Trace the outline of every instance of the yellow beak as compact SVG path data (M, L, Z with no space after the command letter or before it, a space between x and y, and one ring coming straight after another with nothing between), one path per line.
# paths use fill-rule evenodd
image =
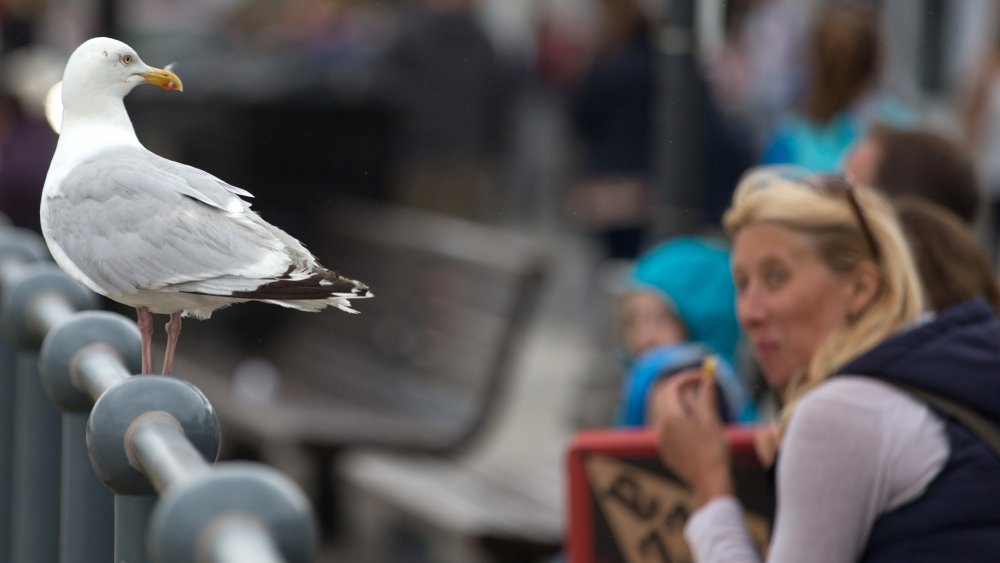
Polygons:
M166 90L172 90L183 91L183 84L180 78L171 71L157 68L151 68L150 72L141 73L146 82L160 87Z

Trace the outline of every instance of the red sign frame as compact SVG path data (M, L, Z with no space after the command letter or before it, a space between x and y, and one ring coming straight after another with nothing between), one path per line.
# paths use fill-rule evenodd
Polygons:
M670 482L681 488L687 488L659 462L656 433L648 429L605 429L580 432L572 440L567 458L569 527L566 539L566 547L569 563L629 563L618 538L608 539L607 522L607 514L596 514L604 510L595 497L595 486L588 471L588 463L600 458L623 467L630 464L642 465L635 471L645 474L654 474L665 482ZM725 431L731 447L736 493L754 519L769 522L773 511L770 490L770 480L766 471L760 465L754 450L754 428L732 426ZM660 560L666 563L674 560L662 545L654 545L648 550L654 552L643 557L643 561ZM674 525L669 533L674 541L681 541L679 527ZM766 542L766 529L759 541Z

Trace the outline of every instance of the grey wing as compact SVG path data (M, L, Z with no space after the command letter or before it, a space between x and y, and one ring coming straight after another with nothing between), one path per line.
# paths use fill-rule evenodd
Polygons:
M130 294L139 289L166 289L183 284L191 292L201 280L225 280L223 287L232 290L248 290L260 286L261 280L278 277L311 256L293 239L263 221L248 209L247 204L224 188L206 193L194 187L171 167L162 165L163 160L148 152L151 158L128 154L111 154L81 164L64 180L58 196L48 200L46 210L50 235L79 270L106 293ZM232 199L227 198L219 191L226 191Z
M187 185L206 199L205 203L229 210L234 206L249 205L236 196L254 198L250 192L232 185L202 170L180 163L152 155L159 160L159 164L162 169L184 179ZM235 204L234 199L240 202Z

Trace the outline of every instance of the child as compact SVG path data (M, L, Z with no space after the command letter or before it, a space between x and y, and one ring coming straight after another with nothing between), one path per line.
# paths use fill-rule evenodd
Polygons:
M639 258L628 276L625 291L620 300L620 325L622 341L631 360L631 365L625 381L618 417L619 425L638 426L646 423L646 399L648 391L662 378L686 369L699 366L707 356L717 356L716 378L720 391L720 411L725 421L748 422L755 418L755 410L745 384L732 365L740 335L735 313L735 292L730 272L729 253L724 247L707 239L688 237L677 237L656 247Z

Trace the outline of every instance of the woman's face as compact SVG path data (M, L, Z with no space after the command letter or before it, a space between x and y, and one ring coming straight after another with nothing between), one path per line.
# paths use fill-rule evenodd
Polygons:
M770 384L781 392L796 374L804 373L817 349L833 329L847 322L852 300L852 285L848 277L835 273L821 260L806 235L785 227L762 223L743 226L734 237L732 266L737 295L737 311L739 319L752 345L756 357Z

